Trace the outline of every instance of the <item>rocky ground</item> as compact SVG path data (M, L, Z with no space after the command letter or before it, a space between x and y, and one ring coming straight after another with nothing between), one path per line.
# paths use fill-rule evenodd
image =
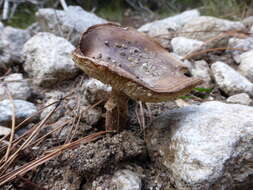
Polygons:
M137 190L192 189L196 190L211 189L253 189L253 48L253 16L240 21L233 21L200 15L199 10L189 10L178 15L142 25L138 30L154 38L189 69L189 75L203 79L204 83L188 95L171 102L155 104L130 101L128 128L119 134L105 136L87 144L82 143L74 149L65 150L57 157L49 161L1 186L0 189L18 189L87 190ZM28 148L24 148L6 172L1 172L0 183L3 175L39 157L54 147L77 140L82 137L104 130L104 110L103 105L110 92L110 87L86 75L76 67L70 55L77 45L81 34L91 25L109 22L76 6L70 6L68 10L40 9L36 14L38 21L25 30L6 26L0 23L0 137L10 133L13 120L17 124L32 115L30 119L19 129L15 131L14 139L27 139L26 132L38 128ZM0 142L0 163L2 167L8 138ZM46 118L46 122L40 129L38 124ZM45 134L49 134L41 141L36 141ZM15 115L13 115L13 104L15 108ZM51 104L47 109L42 107Z

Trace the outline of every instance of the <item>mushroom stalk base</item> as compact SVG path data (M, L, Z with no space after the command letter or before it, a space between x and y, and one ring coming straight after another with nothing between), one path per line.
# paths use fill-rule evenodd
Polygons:
M109 99L106 103L105 105L106 111L106 120L105 125L106 131L111 132L116 132L121 130L124 129L127 123L128 109L128 102L129 98L123 93L112 89L110 98Z

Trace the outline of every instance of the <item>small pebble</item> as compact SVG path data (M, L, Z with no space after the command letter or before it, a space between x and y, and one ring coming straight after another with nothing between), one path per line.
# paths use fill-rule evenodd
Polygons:
M137 58L136 60L135 58L134 63L137 64L139 63Z
M101 59L102 58L102 54L100 52L97 57L97 59Z
M37 110L36 106L32 103L27 101L16 99L14 99L12 103L9 99L4 99L6 100L0 101L0 125L5 126L10 126L11 124L13 111L12 113L12 107L14 103L14 105L16 110L15 115L15 119L16 123L19 123L28 117L37 112ZM30 121L36 120L38 117L38 115L37 115L32 118L31 119Z
M113 184L115 184L117 189L120 190L141 190L142 188L142 182L140 176L136 173L130 170L125 169L123 170L118 170L114 175L112 179Z
M137 48L133 48L132 52L133 50L133 53L139 53L141 51Z
M133 58L129 57L128 56L128 61L131 62L133 62Z
M123 46L121 44L115 43L115 45L117 48L121 48Z
M120 52L121 57L122 56L125 56L127 54L124 52Z
M246 93L241 93L239 94L238 94L231 96L228 98L227 97L227 102L232 103L246 105L250 105L252 101L250 98L250 96Z
M122 48L127 49L128 47L124 44L122 44Z
M107 46L109 46L109 42L107 41L106 41L103 43Z

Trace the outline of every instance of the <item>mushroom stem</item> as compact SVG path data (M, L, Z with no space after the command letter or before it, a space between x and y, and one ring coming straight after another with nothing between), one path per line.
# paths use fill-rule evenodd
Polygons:
M112 132L116 132L121 130L124 128L125 128L127 122L128 108L128 102L129 98L123 93L119 91L112 89L111 94L108 101L107 101L105 105L106 111L106 120L105 125L106 131Z

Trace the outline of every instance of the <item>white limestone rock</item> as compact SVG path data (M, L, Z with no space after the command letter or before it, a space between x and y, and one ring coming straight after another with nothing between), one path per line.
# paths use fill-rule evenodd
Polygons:
M2 22L0 22L0 33L4 28L4 26Z
M135 173L130 170L125 169L123 170L119 170L114 174L112 179L112 183L115 184L117 190L141 190L142 188L142 183L140 177Z
M220 89L224 91L226 94L231 95L232 95L245 92L246 93L247 93L251 96L253 96L253 83L252 83L242 75L226 64L222 62L214 62L211 67L214 78Z
M253 24L253 16L250 16L245 18L242 20L242 22L246 27L251 27Z
M72 51L75 49L73 45L62 37L58 37L53 34L47 33L38 33L38 34L29 39L25 44L23 49L24 55L23 59L25 60L24 67L25 71L33 78L33 83L40 86L45 87L49 87L54 85L58 82L65 80L71 79L77 75L78 69L72 59L71 56Z
M42 111L40 116L40 120L42 120L53 110L54 110L57 104L58 103L51 104L55 102L58 101L67 94L62 93L64 92L59 91L55 90L57 91L51 91L45 94L45 98L46 100L44 103L45 107L46 106L52 104L53 105L46 108ZM63 116L65 111L65 108L61 103L58 108L52 115L48 120L48 122L52 123L56 122L59 118Z
M11 133L11 129L6 127L0 126L0 137L7 135Z
M0 29L0 44L1 42L0 49L0 63L5 64L5 67L9 67L11 64L16 63L21 63L22 51L23 46L26 41L30 38L30 33L29 35L28 31L11 27L7 26L2 29Z
M227 102L236 104L249 105L250 105L252 101L248 94L246 93L242 93L238 94L231 96L228 98L227 97Z
M204 48L204 42L197 40L187 38L183 37L176 37L171 40L171 42L172 48L174 53L175 53L181 56L185 56L190 53L200 49Z
M68 10L57 10L50 8L39 9L37 13L36 14L39 23L44 32L49 32L53 33L56 35L63 37L71 42L72 44L77 45L81 35L87 28L93 25L105 23L107 22L106 20L101 18L97 16L93 13L88 12L82 9L81 7L77 6L68 6Z
M202 41L206 41L212 39L216 37L222 32L219 31L240 30L244 30L245 26L240 22L232 21L218 18L209 16L200 16L189 21L185 24L180 32L179 36L183 36L189 38L198 40ZM223 39L225 40L221 40L215 41L214 39L212 46L216 46L222 44L227 44L228 40L228 38Z
M146 141L148 150L151 158L157 162L167 167L171 174L170 178L176 189L185 190L192 189L197 190L220 189L226 190L235 189L250 189L253 184L252 177L253 167L252 169L253 151L253 107L235 104L227 104L215 101L195 105L172 110L170 110L158 117L146 131Z
M95 124L101 119L102 115L102 110L99 108L90 108L90 106L81 106L80 108L81 116L80 120L83 122L87 123L86 124L91 126Z
M174 32L180 28L185 24L191 20L191 19L199 17L200 14L198 10L189 10L177 15L160 20L145 24L138 29L139 31L144 32L153 37L170 33L171 31Z
M81 88L83 89L84 97L88 102L86 103L89 104L93 104L97 102L97 101L104 100L106 101L108 98L111 91L111 86L105 84L101 82L100 81L93 78L92 78L85 80Z
M37 112L37 110L36 106L32 103L22 100L13 100L13 101L15 108L15 120L16 124L31 116L33 114ZM4 99L6 100L0 101L0 125L5 126L10 126L12 118L13 110L12 106L14 105L8 99ZM30 122L31 121L38 118L36 115L35 117L31 118Z
M251 51L248 51L240 55L240 60L239 71L247 78L252 82L253 82L253 50L249 50Z
M196 61L192 64L192 68L191 66L190 71L191 73L194 77L202 79L204 82L204 83L200 85L203 86L204 84L204 87L209 88L211 84L211 71L208 64L205 60L198 60L200 61Z
M4 78L3 84L2 82L0 85L0 100L7 99L8 99L8 95L7 90L8 90L12 97L12 98L17 99L27 100L31 95L32 91L28 83L28 81L23 78L23 74L21 73L13 73Z
M250 33L253 33L253 26L251 26L250 31Z
M226 50L232 53L233 54L233 58L235 61L235 62L239 64L241 60L240 57L240 55L246 51L249 51L253 49L253 38L251 37L242 39L236 38L230 38L228 42L228 47L230 48L234 48L239 50Z

